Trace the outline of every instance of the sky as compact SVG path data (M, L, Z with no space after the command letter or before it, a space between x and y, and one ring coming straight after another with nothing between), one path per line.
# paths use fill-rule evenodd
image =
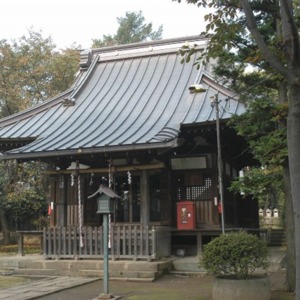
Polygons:
M204 15L208 12L192 4L187 4L184 0L180 3L169 0L11 0L1 1L0 35L0 39L5 39L9 41L13 39L18 39L22 36L27 34L29 29L36 31L41 30L44 38L51 36L54 43L60 48L65 48L75 43L83 48L90 48L93 39L101 38L105 35L110 34L115 34L119 25L117 21L117 17L124 17L127 11L142 11L146 23L152 22L153 26L153 30L157 30L160 25L163 25L163 38L168 38L181 37L199 34L205 29Z

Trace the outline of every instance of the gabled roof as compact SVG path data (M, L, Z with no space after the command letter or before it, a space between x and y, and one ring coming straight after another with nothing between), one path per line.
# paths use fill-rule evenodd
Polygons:
M213 121L215 117L214 109L211 105L210 97L218 93L220 99L232 99L224 103L225 107L221 111L220 119L227 119L233 114L241 114L245 109L244 105L235 100L232 93L228 89L214 81L212 77L205 71L205 66L198 71L192 62L183 64L180 62L182 58L178 52L186 40L191 44L196 44L200 51L206 47L206 40L198 36L185 38L112 47L82 52L81 69L77 80L71 89L49 100L38 106L0 120L0 143L12 141L28 141L25 146L4 152L1 158L32 158L98 152L126 151L143 149L172 147L177 145L177 138L182 125L195 124ZM206 93L191 93L189 87L197 82L206 86Z

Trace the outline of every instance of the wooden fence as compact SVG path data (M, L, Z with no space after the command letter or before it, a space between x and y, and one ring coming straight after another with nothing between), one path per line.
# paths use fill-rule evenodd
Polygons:
M110 245L109 254L111 259L155 260L161 257L170 255L171 251L171 235L169 227L159 226L148 226L123 224L125 225L111 225L110 230ZM82 227L81 234L82 238L80 240L80 229L76 226L70 226L66 227L52 227L44 229L43 240L44 258L53 258L58 259L69 258L73 259L90 258L103 258L103 240L102 227Z

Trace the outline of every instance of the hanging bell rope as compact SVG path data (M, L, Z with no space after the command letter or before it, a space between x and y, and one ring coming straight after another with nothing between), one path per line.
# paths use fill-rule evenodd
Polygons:
M110 159L109 162L109 170L108 179L109 177L108 187L111 188L112 186L113 181L112 166L112 159ZM108 217L109 228L108 239L108 248L111 248L111 214L109 214Z
M77 160L76 164L78 183L78 207L79 225L79 230L80 246L82 249L83 245L82 228L82 212L81 195L81 186L80 169L79 163Z

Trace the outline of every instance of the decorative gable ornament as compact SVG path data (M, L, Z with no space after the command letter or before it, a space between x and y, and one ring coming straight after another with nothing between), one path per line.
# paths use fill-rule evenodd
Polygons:
M92 52L89 48L88 50L85 50L80 53L80 60L79 67L80 65L80 70L87 70L89 67L91 63L92 59Z

